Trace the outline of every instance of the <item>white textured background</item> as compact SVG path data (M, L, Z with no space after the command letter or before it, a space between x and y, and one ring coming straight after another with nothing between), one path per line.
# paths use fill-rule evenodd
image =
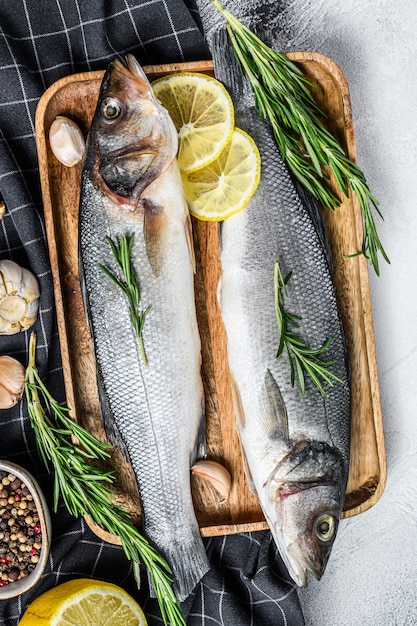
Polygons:
M382 263L381 277L377 277L370 271L376 346L387 454L388 478L385 491L380 501L370 510L342 523L326 573L320 582L310 580L308 587L300 593L308 626L417 626L417 255L417 0L295 0L286 2L280 25L290 39L291 50L312 50L323 53L334 59L344 71L350 87L358 160L380 205L385 221L378 223L380 237L391 259L391 266Z

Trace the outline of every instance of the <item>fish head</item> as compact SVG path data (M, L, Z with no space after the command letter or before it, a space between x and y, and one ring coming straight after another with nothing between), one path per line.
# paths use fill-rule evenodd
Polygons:
M301 446L297 446L285 461L285 477L282 473L283 467L279 468L270 483L270 509L268 513L271 531L282 558L293 580L300 586L305 586L308 570L318 581L324 573L336 536L343 507L346 478L346 471L340 455L329 445L304 442Z
M97 106L89 134L87 158L91 160L95 183L113 200L121 204L137 204L143 191L166 170L175 158L178 146L178 141L176 129L168 113L155 97L151 86L142 68L133 55L127 55L125 64L118 59L114 59L109 65L102 81Z

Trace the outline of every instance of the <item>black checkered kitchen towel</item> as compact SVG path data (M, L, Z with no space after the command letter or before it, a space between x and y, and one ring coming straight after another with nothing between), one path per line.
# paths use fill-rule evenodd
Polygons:
M41 287L40 313L35 328L38 343L37 362L41 374L51 392L60 401L64 401L60 355L56 328L51 276L45 236L35 143L34 120L38 100L47 87L63 76L78 72L105 68L112 57L132 52L142 64L170 62L209 58L209 52L199 28L199 17L192 0L13 0L0 2L0 192L7 206L7 213L0 222L0 258L8 258L32 270L38 277ZM267 531L205 540L212 567L194 593L183 604L188 625L267 626L301 626L304 622L297 596ZM145 575L142 590L137 590L129 563L120 548L99 540L80 519L73 519L61 504L57 513L52 515L53 537L49 562L42 580L35 588L16 599L0 602L0 625L16 626L26 607L39 594L60 583L76 577L92 577L120 584L143 605L150 625L161 624L157 603L148 597ZM52 505L52 482L37 454L23 403L0 414L0 458L15 462L34 472ZM0 339L0 354L8 354L27 364L28 332Z

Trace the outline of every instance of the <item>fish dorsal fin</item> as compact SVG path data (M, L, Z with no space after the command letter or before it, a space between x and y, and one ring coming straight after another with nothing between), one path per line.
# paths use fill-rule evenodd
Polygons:
M279 386L270 369L268 368L265 373L261 399L261 413L260 417L264 428L270 438L274 438L278 437L289 442L289 431L287 411Z
M164 248L163 244L164 234L167 222L166 214L162 206L144 197L142 204L144 215L144 237L147 256L152 269L155 275L159 275L162 267Z

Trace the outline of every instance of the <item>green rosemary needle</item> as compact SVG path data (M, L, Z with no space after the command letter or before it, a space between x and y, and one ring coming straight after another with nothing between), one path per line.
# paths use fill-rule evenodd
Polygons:
M280 333L280 339L276 357L280 358L285 350L289 360L291 371L291 383L293 387L297 378L301 393L305 395L305 376L308 375L323 397L327 397L322 381L333 387L335 382L343 383L343 381L328 368L336 363L336 361L323 361L321 357L332 343L332 338L327 338L320 348L311 349L291 331L291 327L298 329L300 317L286 311L284 307L284 297L287 293L287 285L291 277L290 273L283 279L278 260L276 261L274 271L275 305L276 317Z
M150 574L164 624L175 626L186 626L180 605L172 588L172 574L168 563L149 543L131 521L128 511L114 503L112 487L114 480L114 473L105 471L89 462L108 458L111 446L99 440L73 421L68 415L68 409L60 405L50 394L41 379L35 364L36 337L33 333L30 338L28 362L25 379L25 393L27 401L29 420L34 431L37 447L41 458L49 472L51 464L54 472L54 508L56 512L60 496L71 515L77 516L85 515L105 530L120 537L123 549L128 559L132 561L134 573L139 587L140 583L139 564L142 562ZM77 439L79 446L72 442L72 438Z
M254 93L255 105L260 115L270 121L281 156L293 174L325 208L333 210L341 204L341 199L335 195L329 186L329 178L324 168L329 168L342 194L347 197L350 191L356 195L361 210L364 234L360 253L364 254L379 276L379 252L388 264L389 260L378 236L372 209L382 218L376 199L369 189L364 174L356 164L348 158L339 143L325 127L320 119L323 115L312 96L311 85L297 65L281 53L274 51L220 4L219 0L210 0L226 20L226 26L239 67L248 78Z
M115 242L109 237L105 237L110 246L114 257L122 273L122 278L118 278L110 269L103 265L99 264L104 273L122 290L128 303L130 320L138 339L144 364L147 365L147 358L143 340L143 330L145 319L151 308L149 305L143 312L139 310L141 296L137 278L136 272L131 259L131 253L134 240L134 232L130 237L122 235L119 241Z

